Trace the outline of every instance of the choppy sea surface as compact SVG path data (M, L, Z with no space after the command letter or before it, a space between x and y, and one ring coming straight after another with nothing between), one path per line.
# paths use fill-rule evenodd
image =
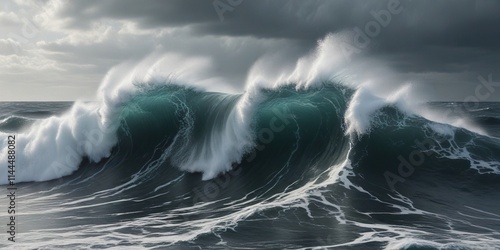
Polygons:
M324 249L500 249L500 103L427 103L421 109L436 111L468 126L432 121L416 114L410 114L390 105L370 114L369 127L362 133L350 133L353 112L349 107L352 91L331 83L319 88L300 90L288 86L258 91L258 98L202 91L182 86L174 85L144 89L126 102L112 108L93 103L44 102L0 103L0 124L2 153L0 215L4 230L0 247L14 249L138 249ZM7 151L9 134L15 136L16 153L15 242L9 241L9 192Z

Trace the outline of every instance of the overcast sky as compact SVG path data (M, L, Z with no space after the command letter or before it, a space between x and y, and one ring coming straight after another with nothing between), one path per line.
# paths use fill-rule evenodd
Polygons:
M137 1L133 0L32 0L2 0L0 6L0 101L33 100L57 100L92 99L102 78L111 67L128 60L139 60L152 54L175 53L184 56L203 56L211 59L214 77L223 78L231 92L242 92L248 72L257 60L272 55L284 64L292 64L315 48L317 41L329 33L348 32L354 34L348 48L357 53L361 51L367 57L383 61L402 77L414 80L426 86L440 100L452 99L461 100L472 94L481 83L478 78L492 76L493 81L500 81L500 1L490 0L417 1L305 0L168 0ZM492 94L486 101L500 100L500 85L496 91L490 87ZM367 36L370 41L366 45L363 36Z

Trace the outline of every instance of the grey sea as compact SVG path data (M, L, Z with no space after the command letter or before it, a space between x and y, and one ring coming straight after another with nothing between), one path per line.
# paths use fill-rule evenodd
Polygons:
M352 135L345 117L352 91L333 84L326 84L320 89L300 90L290 87L261 90L259 102L250 110L236 109L242 96L202 91L175 85L146 90L110 111L92 102L30 102L0 103L1 178L0 223L4 225L0 247L7 249L330 249L500 249L500 103L460 103L444 102L423 104L422 108L441 115L448 122L434 121L421 115L404 112L393 106L387 106L372 114L369 129L364 134ZM244 116L246 123L236 123L235 114ZM9 162L9 155L15 155L15 161Z

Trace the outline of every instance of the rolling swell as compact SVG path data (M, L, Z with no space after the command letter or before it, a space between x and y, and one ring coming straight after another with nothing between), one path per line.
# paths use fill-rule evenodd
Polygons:
M355 173L365 176L366 180L359 181L360 185L379 193L378 197L385 197L390 199L386 194L396 190L401 193L428 190L429 194L437 192L430 191L429 186L450 188L444 193L452 193L456 191L490 189L497 184L500 179L500 156L495 152L500 152L500 149L497 138L477 134L466 129L430 121L418 116L405 113L393 106L388 106L377 112L373 118L372 129L368 135L362 137L354 145L350 158L355 168ZM455 198L449 195L450 203ZM415 185L421 189L415 189Z
M424 231L440 234L445 238L452 239L458 235L472 232L485 235L484 241L497 238L498 224L493 217L477 216L481 213L486 214L500 196L496 191L500 186L500 156L495 152L500 152L497 138L477 134L466 129L430 121L418 116L407 114L392 106L384 108L375 114L370 134L361 138L355 145L350 156L355 175L350 178L351 181L377 199L379 204L372 204L370 213L376 219L389 224L396 224L402 227L413 227L417 222L420 226L431 228ZM401 215L412 214L411 220L400 220ZM449 232L444 224L461 230ZM366 204L354 206L361 211L366 210ZM462 248L474 250L475 246L465 244ZM432 248L426 244L419 246L423 249ZM484 245L480 248L489 248L493 245ZM395 248L406 249L404 244ZM391 204L388 206L380 206L380 203ZM398 205L404 205L404 209L398 208ZM456 242L451 239L444 242ZM404 238L399 242L407 242ZM415 249L421 249L414 244Z
M10 116L0 120L0 130L3 131L13 132L17 131L21 129L25 126L33 122L29 119L24 117Z

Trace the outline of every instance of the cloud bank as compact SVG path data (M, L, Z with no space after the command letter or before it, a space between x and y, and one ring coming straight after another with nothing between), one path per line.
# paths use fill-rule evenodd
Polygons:
M148 1L118 0L99 1L95 0L47 0L36 2L20 0L6 0L0 7L0 26L3 31L0 36L0 84L4 90L0 95L0 100L71 100L79 98L92 99L100 81L111 67L125 61L139 60L152 54L174 53L188 57L205 57L211 59L213 77L219 77L227 92L243 92L248 73L256 62L267 58L273 62L273 70L279 71L283 67L293 67L297 59L314 50L318 41L330 33L345 34L344 46L339 48L339 53L377 60L387 65L402 79L415 82L430 92L436 100L461 100L470 94L479 83L478 77L492 75L494 79L499 78L500 48L500 1L445 0L430 1L390 0L362 1L358 0L313 0L309 1L289 0L262 1L236 0L202 1L198 0ZM489 100L500 100L500 94L497 90Z

